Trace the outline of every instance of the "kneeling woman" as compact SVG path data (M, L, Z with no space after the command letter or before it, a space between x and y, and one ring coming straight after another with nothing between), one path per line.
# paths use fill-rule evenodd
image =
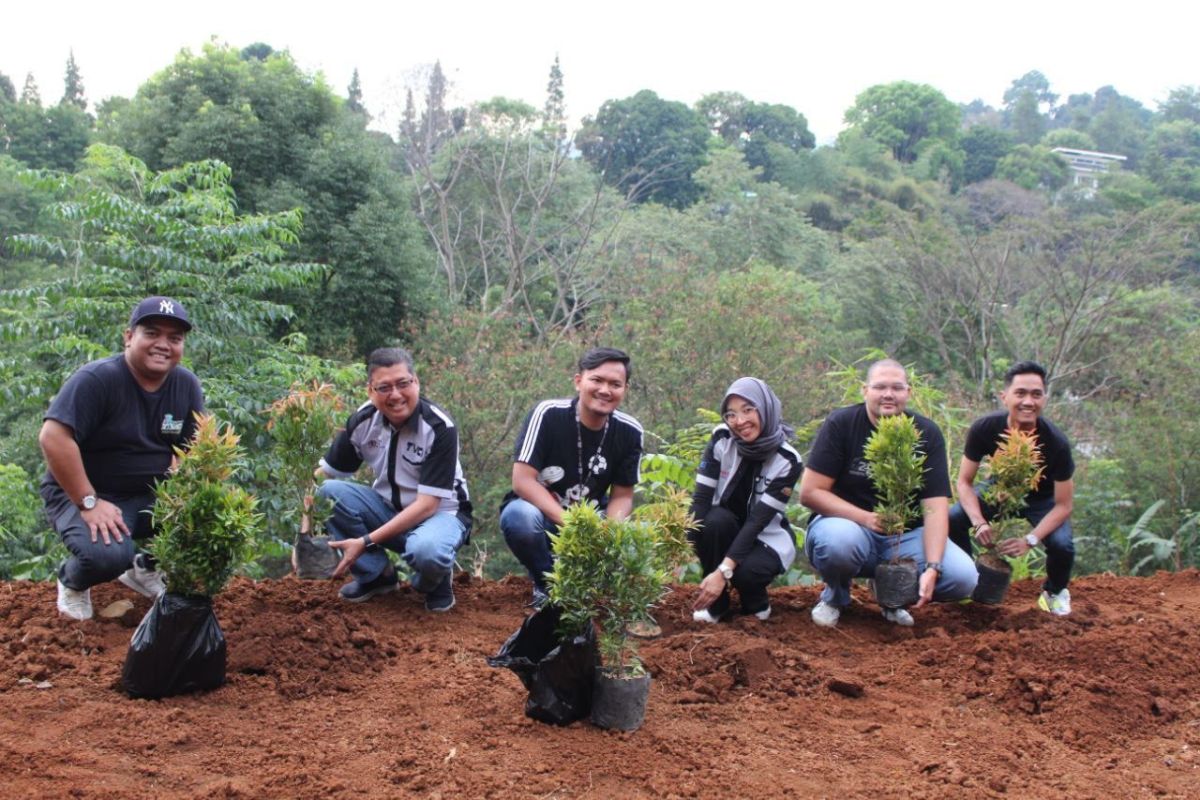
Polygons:
M799 453L787 443L793 431L782 423L780 401L766 383L756 378L744 377L732 383L725 395L721 409L724 423L714 430L700 463L691 510L700 525L689 535L705 574L693 609L696 622L717 622L730 608L730 587L737 589L743 612L765 620L771 615L767 586L790 566L796 554L793 532L784 512L803 468Z

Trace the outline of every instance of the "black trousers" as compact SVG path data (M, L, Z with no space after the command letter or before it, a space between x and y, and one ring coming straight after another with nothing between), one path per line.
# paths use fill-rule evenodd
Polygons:
M750 554L735 567L731 583L739 594L742 613L749 614L760 612L769 607L768 586L784 570L778 554L760 541L756 540ZM742 525L736 516L726 508L715 506L708 512L700 528L691 535L693 546L706 576L715 570L725 557ZM726 590L708 609L712 616L719 617L728 612L731 602L728 584Z

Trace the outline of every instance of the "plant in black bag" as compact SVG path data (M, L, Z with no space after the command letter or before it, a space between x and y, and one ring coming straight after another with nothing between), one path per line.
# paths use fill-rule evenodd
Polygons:
M864 447L864 457L869 477L879 498L874 511L879 521L880 532L891 537L892 549L890 563L876 567L875 586L877 600L883 608L901 608L915 603L919 598L919 576L916 563L898 558L900 537L919 513L916 495L923 483L926 455L920 451L919 432L912 417L905 414L882 417Z
M131 696L153 698L219 687L225 680L226 649L224 637L212 609L212 597L223 589L245 557L248 544L261 525L255 498L232 480L243 463L245 455L229 425L220 426L214 416L197 416L198 426L187 451L176 450L178 465L173 475L156 485L153 521L157 533L149 548L164 575L168 591L158 598L133 635L123 671L122 686Z

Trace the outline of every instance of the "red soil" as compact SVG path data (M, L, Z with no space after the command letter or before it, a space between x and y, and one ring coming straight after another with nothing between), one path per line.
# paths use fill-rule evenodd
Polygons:
M817 591L798 587L773 592L775 615L765 623L748 618L712 627L693 625L685 609L695 588L678 588L657 615L665 634L642 648L654 678L645 726L635 733L606 732L582 722L558 729L523 717L524 691L513 674L484 664L521 620L528 587L523 580L458 582L458 608L446 615L429 615L408 589L357 607L337 601L334 585L288 579L257 584L239 579L215 604L229 647L228 684L211 693L151 701L128 699L116 688L132 628L149 606L140 596L125 618L74 622L56 617L52 584L0 583L0 797L688 797L692 796L1105 798L1200 796L1200 630L1200 573L1190 571L1144 579L1091 576L1074 582L1075 614L1062 620L1034 609L1035 584L1014 585L1003 609L954 605L920 610L915 629L891 627L863 594L835 630L817 629L808 616ZM130 593L114 583L94 590L97 609Z

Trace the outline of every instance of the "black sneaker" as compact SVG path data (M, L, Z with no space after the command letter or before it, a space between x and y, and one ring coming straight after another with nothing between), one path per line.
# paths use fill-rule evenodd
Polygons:
M435 613L443 613L452 609L456 603L453 591L452 578L451 572L447 574L434 590L426 595L425 610Z
M364 602L376 596L396 591L399 580L393 569L370 581L364 583L354 579L341 587L339 593L341 598L349 602L359 603Z

